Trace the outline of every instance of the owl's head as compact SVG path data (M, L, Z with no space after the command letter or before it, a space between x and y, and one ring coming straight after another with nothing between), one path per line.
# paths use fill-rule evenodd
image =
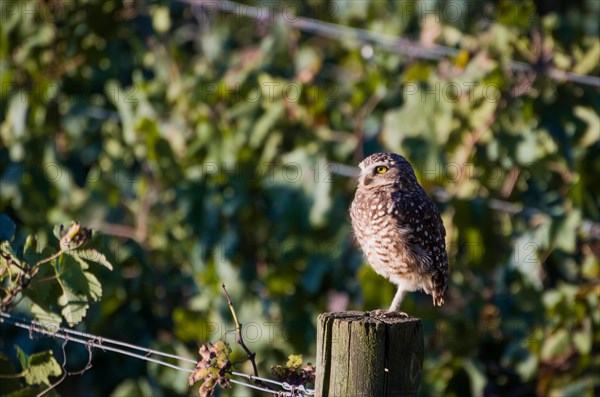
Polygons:
M412 165L403 157L394 153L376 153L364 159L359 165L360 170L359 181L359 187L370 189L393 184L400 184L404 187L408 187L417 182Z

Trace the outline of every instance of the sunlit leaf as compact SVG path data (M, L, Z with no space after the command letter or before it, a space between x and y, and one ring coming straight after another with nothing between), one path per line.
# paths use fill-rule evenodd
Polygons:
M108 261L105 255L96 249L80 249L82 250L72 251L67 254L80 259L90 262L96 263L105 267L110 270L113 270L112 264Z
M62 375L62 369L54 357L52 351L48 351L34 354L28 357L27 369L25 375L26 382L31 385L43 383L49 385L52 383L48 377L54 377Z
M57 277L63 292L58 301L59 304L62 308L61 313L70 325L76 324L83 319L89 306L89 301L94 301L99 299L102 294L102 286L94 275L84 270L81 264L74 258L68 255L63 255L60 260L56 270Z
M558 356L562 354L566 353L570 346L569 341L569 333L565 329L560 329L555 332L551 334L546 338L542 347L541 354L541 359L550 359Z

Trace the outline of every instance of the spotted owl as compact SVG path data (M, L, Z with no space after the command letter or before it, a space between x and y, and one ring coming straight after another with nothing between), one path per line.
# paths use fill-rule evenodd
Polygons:
M398 312L402 301L407 292L421 290L432 296L434 305L440 306L445 302L443 297L447 287L448 271L448 261L445 244L445 229L437 208L427 195L417 180L411 164L402 156L392 153L376 153L366 158L359 164L360 170L358 185L350 210L351 221L356 238L369 263L375 271L399 287L388 312Z

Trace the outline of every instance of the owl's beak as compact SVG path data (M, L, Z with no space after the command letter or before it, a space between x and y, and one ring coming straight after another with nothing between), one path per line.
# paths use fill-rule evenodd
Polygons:
M364 173L364 171L362 169L361 172L359 176L358 177L358 185L361 186L365 186L369 185L372 181L373 180L372 175L371 175L368 173Z

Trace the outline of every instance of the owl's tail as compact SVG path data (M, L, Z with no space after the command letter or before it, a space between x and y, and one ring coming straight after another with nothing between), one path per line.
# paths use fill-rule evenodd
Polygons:
M433 302L434 306L442 306L444 303L444 295L447 288L447 273L442 271L438 271L440 272L436 272L432 278L433 289L432 294Z

